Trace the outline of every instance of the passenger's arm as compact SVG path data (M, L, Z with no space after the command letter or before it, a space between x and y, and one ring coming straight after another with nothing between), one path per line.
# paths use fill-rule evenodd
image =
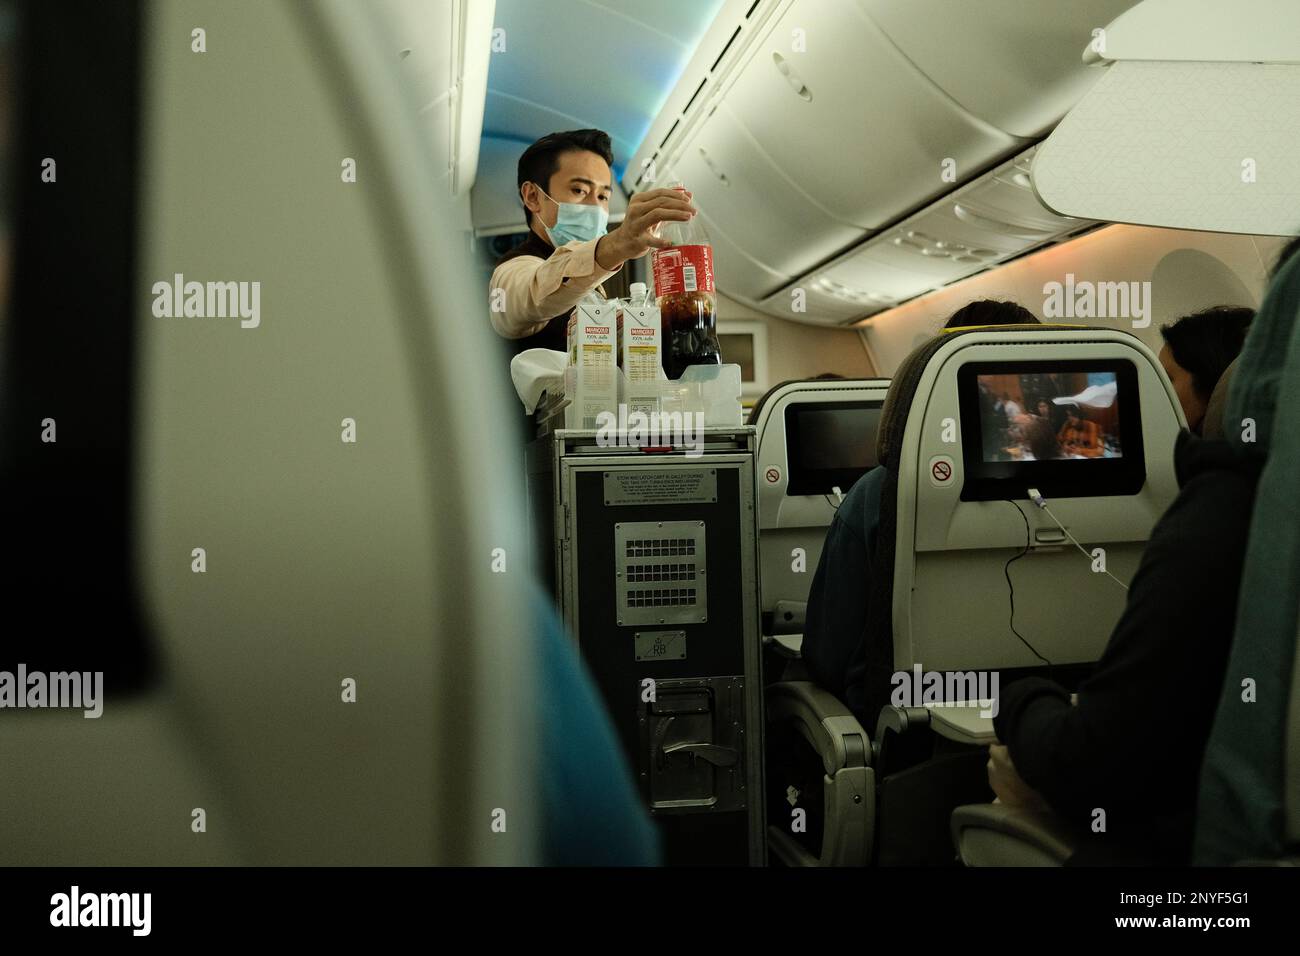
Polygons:
M1027 785L1020 776L1005 745L994 744L989 747L989 760L987 766L989 784L999 803L1008 807L1041 810L1046 808L1046 803L1042 796Z
M828 531L809 591L801 655L812 679L821 687L842 698L846 688L846 676L850 661L865 629L867 610L866 600L868 572L867 545L859 529L850 521L842 520L852 507L847 495Z
M493 328L504 337L514 339L526 337L541 331L549 320L570 310L588 293L616 272L601 268L595 261L595 250L599 240L566 244L558 249L546 260L531 256L520 256L502 263L493 273L490 284L490 315Z

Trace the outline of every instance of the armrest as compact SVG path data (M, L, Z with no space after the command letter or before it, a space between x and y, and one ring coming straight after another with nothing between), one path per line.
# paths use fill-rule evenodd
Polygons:
M865 767L871 765L871 749L867 735L855 716L840 700L811 682L796 681L771 684L766 690L767 718L769 722L793 720L800 732L821 757L827 776L833 777L838 770L847 767Z
M777 654L782 657L793 660L801 660L802 634L776 634L772 635L764 635L762 639L763 643L771 648Z
M994 804L973 804L958 807L952 812L951 825L954 844L961 859L968 866L1060 866L1074 853L1077 837L1051 814Z
M888 775L908 768L932 756L935 751L934 737L941 737L967 747L981 748L997 742L991 719L980 716L981 711L974 706L954 705L930 705L919 707L906 707L890 705L880 710L875 736L872 740L876 768L880 773Z
M782 681L765 688L766 720L771 724L790 722L820 757L825 774L823 785L823 826L820 853L818 857L795 840L787 826L768 826L769 847L774 857L789 866L863 866L870 860L873 846L875 809L875 782L870 743L858 720L840 700L809 681Z
M988 711L978 704L949 704L929 706L931 730L940 735L956 742L974 746L986 746L997 742L992 716L984 716Z
M973 704L933 704L920 707L908 707L890 706L883 708L878 719L876 741L884 740L887 732L901 734L922 727L928 727L935 733L954 741L974 746L985 746L997 742L991 716L984 716L982 705Z

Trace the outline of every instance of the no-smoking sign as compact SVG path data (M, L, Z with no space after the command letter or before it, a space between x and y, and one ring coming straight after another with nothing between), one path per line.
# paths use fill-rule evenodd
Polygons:
M954 472L954 464L952 458L945 456L936 456L930 460L929 466L931 483L937 487L944 487L952 483Z
M781 475L780 470L775 467L770 467L766 469L765 476L767 483L775 484L780 481Z

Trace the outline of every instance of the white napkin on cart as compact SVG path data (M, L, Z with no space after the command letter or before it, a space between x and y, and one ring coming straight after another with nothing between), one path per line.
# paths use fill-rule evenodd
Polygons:
M532 414L545 392L564 392L564 373L568 356L566 352L538 348L524 351L515 356L510 363L511 378L527 414Z

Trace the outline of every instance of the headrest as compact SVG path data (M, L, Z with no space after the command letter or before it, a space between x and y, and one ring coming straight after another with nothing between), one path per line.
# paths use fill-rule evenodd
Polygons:
M799 383L811 384L818 383L833 385L858 383L871 380L863 379L834 377L830 378L822 377L814 377L814 378L790 379L782 381L771 387L759 398L750 411L746 424L756 425L763 409L770 399L779 391L789 385Z
M931 356L950 339L943 336L937 336L918 347L904 359L892 380L884 402L877 434L877 460L882 464L888 463L890 453L900 447L907 418L920 376ZM963 333L954 330L954 335Z
M758 400L752 408L747 421L748 425L755 425L762 410L772 395L785 386L800 380L798 379L789 379L778 383L767 390Z
M1212 393L1206 408L1202 422L1201 434L1204 438L1218 440L1223 438L1223 423L1230 385L1238 363L1239 356L1226 367Z
M1087 329L1087 326L1035 324L968 326L943 330L940 334L916 348L901 364L890 385L883 407L877 438L877 457L881 464L890 464L890 453L897 453L900 448L908 417L919 381L931 357L942 347L955 338L976 332L1038 332L1062 329Z

